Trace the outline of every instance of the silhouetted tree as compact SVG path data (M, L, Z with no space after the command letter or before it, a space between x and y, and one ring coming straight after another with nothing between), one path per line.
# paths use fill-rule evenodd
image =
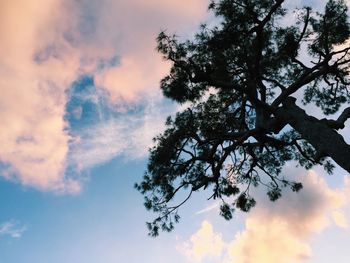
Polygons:
M145 207L160 215L148 225L151 235L157 236L159 229L170 231L179 219L178 209L195 191L208 188L212 191L211 198L222 199L221 216L231 220L234 207L247 212L256 203L249 192L250 186L266 186L269 198L273 201L279 198L283 187L289 187L295 192L302 188L301 183L288 180L280 173L286 162L294 160L307 169L317 164L322 165L329 174L335 166L330 162L331 158L342 168L350 173L350 148L338 131L344 128L345 122L350 116L350 107L344 108L350 102L349 87L349 38L350 34L346 4L341 0L328 0L323 13L315 12L309 7L288 12L283 6L283 0L221 0L210 3L209 8L217 17L218 25L210 27L204 24L192 40L180 41L175 35L169 36L163 32L158 35L158 49L165 59L172 62L170 73L160 83L165 96L185 105L186 109L167 119L165 132L154 139L156 146L151 149L148 166L142 182L135 187L145 196ZM341 108L343 112L333 119L320 119L305 112L303 106L313 102L325 115L336 114ZM184 188L188 194L180 204L172 205L174 199ZM296 103L298 97L302 103Z

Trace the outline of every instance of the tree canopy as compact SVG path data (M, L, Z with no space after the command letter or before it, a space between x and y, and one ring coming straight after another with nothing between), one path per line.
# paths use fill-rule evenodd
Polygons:
M179 220L178 209L195 192L205 188L210 192L209 197L222 199L221 214L225 219L231 219L234 209L248 211L256 202L250 192L250 188L260 185L266 188L269 198L273 201L279 198L284 187L289 187L296 192L302 188L302 184L284 177L282 168L290 160L307 169L321 164L329 174L335 166L331 160L350 173L350 148L339 131L345 127L346 120L350 117L349 68L349 43L350 31L346 3L341 0L329 0L321 13L309 7L288 11L283 0L219 0L210 2L209 9L217 18L217 25L210 26L203 24L196 35L190 40L182 41L175 35L169 35L162 31L157 38L158 50L172 65L170 72L160 83L164 96L184 105L186 109L167 119L165 132L154 139L155 145L150 151L148 166L142 181L134 186L145 196L145 207L159 215L153 222L147 223L151 235L156 236L160 230L170 231ZM316 105L324 115L321 119L306 113L305 106L311 103ZM183 200L173 205L174 199L181 192L188 194Z

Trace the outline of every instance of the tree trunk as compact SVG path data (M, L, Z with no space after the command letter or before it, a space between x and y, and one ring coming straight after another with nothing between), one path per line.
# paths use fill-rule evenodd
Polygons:
M337 164L350 173L350 145L347 144L342 136L335 130L331 128L324 122L312 116L310 116L303 110L295 104L295 98L289 97L285 102L282 107L278 108L275 113L275 116L291 126L306 140L315 148L319 155L331 157Z

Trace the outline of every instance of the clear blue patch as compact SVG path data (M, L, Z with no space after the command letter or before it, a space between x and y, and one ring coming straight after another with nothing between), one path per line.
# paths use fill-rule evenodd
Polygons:
M69 130L71 134L75 134L84 129L88 126L95 125L104 120L110 116L110 110L108 106L107 97L108 94L103 90L95 87L94 80L92 76L88 75L83 75L76 81L72 85L68 92L69 100L66 106L66 115L65 117L69 124Z

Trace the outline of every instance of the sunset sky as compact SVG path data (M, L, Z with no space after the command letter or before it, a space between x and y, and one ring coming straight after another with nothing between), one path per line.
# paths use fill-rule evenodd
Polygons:
M286 191L281 200L271 204L262 188L254 190L259 204L248 214L236 213L233 220L228 222L218 215L219 205L214 201L207 201L208 193L198 193L180 210L181 220L172 233L162 233L156 238L148 237L145 223L156 216L146 211L143 205L143 198L132 186L140 181L146 166L148 149L152 144L152 138L163 130L166 117L176 112L181 107L162 97L158 81L169 71L169 66L155 50L155 38L161 30L179 35L182 39L191 38L201 22L215 22L207 10L208 0L0 0L0 146L0 263L34 262L39 263L95 263L138 262L155 263L176 262L249 263L350 262L350 178L344 170L337 168L332 176L326 175L321 168L306 171L289 164L283 173L304 182L304 189L298 194ZM309 5L317 10L325 4L325 0L286 0L286 7ZM350 143L350 127L342 132Z

